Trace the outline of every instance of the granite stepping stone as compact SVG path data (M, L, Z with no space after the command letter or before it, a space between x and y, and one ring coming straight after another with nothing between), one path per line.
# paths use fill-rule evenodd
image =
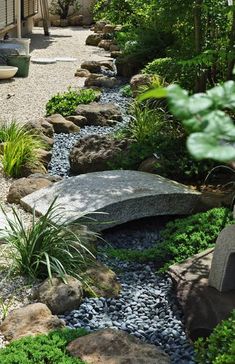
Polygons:
M38 215L45 214L52 201L57 197L57 203L63 210L63 221L78 221L84 213L98 221L94 226L96 231L100 231L129 221L151 216L166 215L184 215L191 214L195 212L205 210L205 205L202 203L201 194L191 189L184 185L157 175L147 173L138 171L118 170L114 171L93 172L65 179L47 188L35 192L21 199L22 206L28 210L32 210L35 206L35 211Z

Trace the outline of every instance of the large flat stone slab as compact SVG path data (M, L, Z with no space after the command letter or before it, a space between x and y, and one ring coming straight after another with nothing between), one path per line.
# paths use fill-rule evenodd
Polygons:
M31 210L35 207L36 214L45 214L52 201L58 196L57 203L60 204L64 211L63 216L64 220L76 221L86 212L98 221L95 227L97 231L129 221L149 216L166 215L190 214L203 209L203 205L201 202L201 194L190 189L183 185L160 176L138 171L107 171L84 174L66 179L51 186L33 193L25 197L21 200L21 204L27 209Z

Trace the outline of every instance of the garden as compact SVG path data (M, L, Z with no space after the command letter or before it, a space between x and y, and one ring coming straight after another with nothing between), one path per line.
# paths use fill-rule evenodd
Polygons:
M235 112L235 3L225 0L161 0L134 1L96 0L93 6L93 22L86 34L85 55L77 68L73 63L65 65L73 70L73 81L66 88L48 96L41 115L24 123L17 119L9 119L0 111L1 210L0 215L0 363L5 364L122 364L235 364L235 243L234 238ZM75 15L80 16L78 3L60 1L62 23L67 21L70 6L76 5ZM27 116L27 101L22 100L25 111ZM76 32L85 31L79 27Z

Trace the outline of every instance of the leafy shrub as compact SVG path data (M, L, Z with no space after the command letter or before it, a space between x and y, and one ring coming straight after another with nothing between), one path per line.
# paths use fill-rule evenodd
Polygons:
M54 200L45 214L35 220L35 211L33 211L33 219L31 227L26 229L20 217L13 208L13 217L11 220L4 211L9 227L1 231L1 235L8 244L10 249L8 253L13 262L12 269L33 279L38 278L52 277L52 275L56 275L64 279L66 274L74 276L78 276L80 271L87 263L87 261L93 257L85 245L94 235L83 227L77 224L73 225L63 222L63 211L56 207ZM76 233L72 231L75 229Z
M147 64L143 70L143 73L151 74L155 74L163 78L168 84L176 82L180 84L181 86L191 90L194 88L194 84L197 70L196 67L189 64L185 64L175 59L169 57L167 58L158 58Z
M130 85L128 84L124 85L120 90L121 94L125 97L132 97L133 95L132 96L132 91Z
M4 171L7 176L14 177L18 177L21 175L22 169L25 165L31 166L41 164L40 159L38 156L37 149L43 148L43 143L39 136L30 131L24 126L22 126L13 121L14 122L3 124L0 128L0 142L3 146L0 152L0 157L3 167Z
M77 338L87 334L84 329L77 329L75 330L67 329L53 331L46 335L39 335L35 337L29 336L12 342L5 348L0 350L0 363L3 364L64 364L85 364L85 362L80 359L71 357L66 351L66 347L69 343Z
M195 94L190 97L189 93L177 85L171 85L167 88L151 90L142 95L139 99L144 100L150 98L157 98L168 97L170 111L177 119L182 120L182 124L190 135L188 136L187 144L189 152L198 160L209 158L217 161L224 162L234 161L235 157L235 150L234 146L235 136L234 116L235 104L234 100L235 86L235 82L231 80L226 82L222 85L218 85L204 93Z
M161 271L167 271L169 266L175 263L180 263L184 261L188 258L208 248L213 247L216 239L222 229L228 224L232 223L233 219L230 211L223 208L215 208L203 213L198 213L188 217L176 219L174 221L167 223L166 227L161 233L161 242L154 246L143 251L123 249L108 249L106 250L109 255L124 260L137 261L142 262L153 261Z
M223 321L219 324L217 326L209 337L205 339L200 338L195 342L196 358L197 363L202 364L234 364L235 362L235 309L228 319Z
M198 182L204 179L209 169L214 167L215 163L206 161L200 162L194 161L187 151L186 146L186 135L180 123L160 108L153 110L135 103L131 112L132 117L130 124L121 131L119 131L117 137L120 138L126 137L133 140L128 152L117 154L115 161L109 164L111 169L137 169L140 163L145 159L154 155L157 155L156 166L158 173L166 177L185 182L195 180ZM177 160L175 157L177 154Z
M74 115L77 107L80 104L88 104L96 100L97 94L93 89L82 89L78 91L70 89L69 87L68 91L61 94L59 93L51 98L47 103L46 106L46 111L47 115L57 114L56 113L66 116Z

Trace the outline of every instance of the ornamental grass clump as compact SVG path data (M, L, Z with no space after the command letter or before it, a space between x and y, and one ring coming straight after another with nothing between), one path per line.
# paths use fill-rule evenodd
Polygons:
M79 104L88 104L96 100L97 98L97 93L95 90L91 89L83 89L79 90L79 91L68 88L68 91L63 93L59 93L55 95L47 102L46 107L46 112L47 116L54 114L59 114L65 117L66 116L70 116L75 114L76 109Z
M22 170L25 166L29 167L35 165L40 165L43 169L43 166L38 155L37 150L43 148L44 144L38 135L36 135L31 131L27 129L25 125L20 125L14 121L8 123L4 123L0 128L0 142L2 146L0 150L0 158L3 168L4 172L7 176L16 178L21 176Z
M55 206L55 199L45 214L36 219L35 210L33 212L33 219L30 227L25 228L22 220L14 208L12 209L13 217L11 220L4 211L9 227L0 231L1 238L5 240L8 245L8 255L12 262L12 270L17 273L28 277L32 279L49 277L50 279L54 276L59 277L66 281L65 276L70 275L76 277L80 277L79 272L85 268L88 262L95 258L86 246L97 234L88 231L84 226L77 224L70 224L63 221L63 211L59 206Z

